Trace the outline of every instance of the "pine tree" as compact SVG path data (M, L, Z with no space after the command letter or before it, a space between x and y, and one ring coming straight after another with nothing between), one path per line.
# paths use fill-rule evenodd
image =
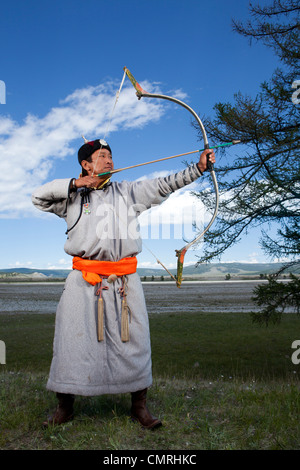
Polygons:
M299 51L300 9L299 2L291 0L274 0L272 5L262 7L250 5L251 19L244 25L237 21L233 21L233 28L239 34L249 38L250 42L260 41L267 47L272 48L281 66L275 70L270 80L263 82L258 96L252 97L237 93L234 97L234 103L217 103L214 108L215 112L215 119L203 119L211 143L227 142L234 139L240 139L244 145L240 154L234 161L227 162L219 159L216 171L218 177L221 199L218 221L207 235L204 253L197 263L206 262L219 257L253 227L261 227L261 246L270 257L290 260L285 266L299 265L300 243L299 231L300 225L300 170L299 115L300 89ZM295 293L300 284L296 276L292 277L284 291L274 275L266 286L260 286L255 292L255 301L260 305L265 307L260 314L253 316L254 320L262 322L279 321L286 305L293 306L299 314L299 297ZM214 196L211 190L196 195L212 210L214 204ZM281 301L270 308L272 296L270 292L280 296ZM266 227L277 225L277 235L273 238Z

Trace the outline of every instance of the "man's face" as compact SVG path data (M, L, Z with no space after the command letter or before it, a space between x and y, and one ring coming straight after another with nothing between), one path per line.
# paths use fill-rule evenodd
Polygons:
M113 163L112 156L109 150L105 149L101 149L94 152L91 157L91 162L84 160L82 162L82 167L87 171L88 175L92 175L96 176L97 174L107 172L113 170L114 166Z

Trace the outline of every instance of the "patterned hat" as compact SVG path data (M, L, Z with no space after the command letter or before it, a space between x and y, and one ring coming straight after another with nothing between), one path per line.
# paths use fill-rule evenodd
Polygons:
M109 150L110 153L112 153L110 147L106 141L102 139L98 140L90 141L81 146L78 152L78 160L80 165L82 161L82 160L86 160L88 158L97 150L101 149L105 149Z

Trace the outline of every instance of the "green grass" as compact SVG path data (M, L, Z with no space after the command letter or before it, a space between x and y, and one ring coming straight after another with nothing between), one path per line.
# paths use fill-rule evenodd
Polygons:
M150 317L154 383L149 392L149 407L154 414L160 416L164 426L153 432L145 431L129 419L130 394L93 397L77 397L75 404L75 420L69 423L44 430L40 425L56 404L55 395L45 389L51 358L55 315L27 315L1 316L0 339L6 342L7 365L0 365L0 449L72 449L139 450L266 449L299 449L300 435L299 425L300 411L299 376L300 365L294 365L291 360L291 344L296 339L300 339L298 318L293 315L285 316L281 325L265 328L252 324L248 314L203 314L183 313L179 315L167 314Z
M248 314L240 314L206 313L198 314L189 313L178 315L157 315L151 321L154 370L160 376L166 369L169 376L177 374L192 378L197 377L203 378L232 377L246 379L253 376L257 379L289 379L297 370L291 359L292 352L291 345L294 339L300 338L300 332L299 317L292 315L284 317L282 324L263 327L253 324Z

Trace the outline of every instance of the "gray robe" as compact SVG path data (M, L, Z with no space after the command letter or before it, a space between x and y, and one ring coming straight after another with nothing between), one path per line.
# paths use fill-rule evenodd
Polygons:
M97 286L92 286L84 280L80 271L72 270L67 278L62 296L57 307L52 361L47 385L48 389L57 392L89 396L105 394L132 392L149 387L152 381L151 349L148 316L141 282L137 273L128 275L127 301L131 312L129 327L130 335L130 342L122 342L120 333L121 313L120 278L110 285L105 278L102 285L109 290L103 290L104 314L104 340L99 342L97 338ZM34 191L32 198L33 203L38 209L54 213L60 217L64 218L69 229L77 222L69 232L64 249L70 255L89 259L117 261L125 257L136 256L142 249L138 220L139 214L153 205L160 204L174 191L196 180L201 174L195 164L182 171L164 178L135 182L115 182L108 184L104 190L94 190L89 193L90 202L84 208L80 219L81 190L73 193L69 191L70 179L53 180Z

